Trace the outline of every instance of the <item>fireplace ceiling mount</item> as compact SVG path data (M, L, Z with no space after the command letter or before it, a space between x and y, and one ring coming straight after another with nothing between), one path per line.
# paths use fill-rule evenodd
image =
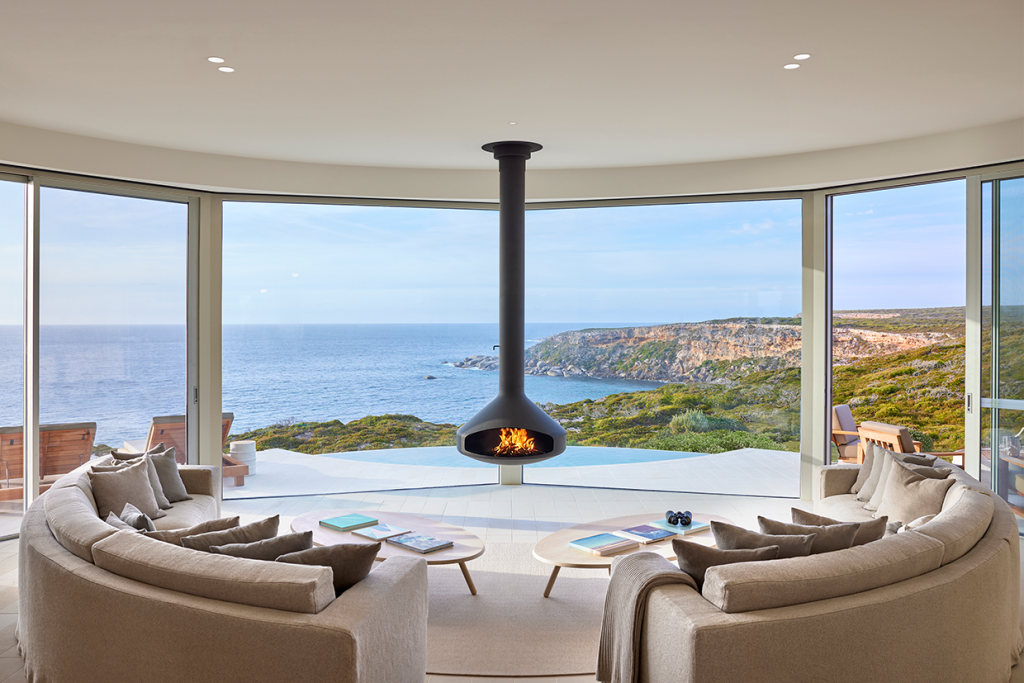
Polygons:
M526 396L524 391L525 303L525 179L526 161L543 147L537 143L517 141L487 143L483 148L498 160L500 180L499 194L500 250L499 277L499 394L471 419L457 430L457 447L462 454L480 461L496 464L519 465L541 462L564 452L566 443L566 431ZM532 440L532 447L513 455L502 455L509 450L502 446L502 431L523 430L522 437Z

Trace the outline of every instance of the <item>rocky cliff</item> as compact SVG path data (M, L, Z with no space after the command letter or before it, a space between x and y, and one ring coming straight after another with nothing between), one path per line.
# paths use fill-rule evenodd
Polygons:
M799 325L740 320L571 331L549 337L526 351L526 374L564 376L584 376L672 382L704 382L727 383L751 372L800 367L801 329ZM861 358L907 351L946 340L950 335L933 332L885 332L836 326L833 337L834 362L841 365ZM499 361L494 356L474 356L452 364L457 367L497 370Z

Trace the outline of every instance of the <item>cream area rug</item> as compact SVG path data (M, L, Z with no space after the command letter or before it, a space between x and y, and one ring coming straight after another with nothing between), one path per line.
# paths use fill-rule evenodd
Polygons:
M542 596L552 568L532 558L532 543L488 543L483 557L466 563L479 593L475 596L470 594L458 565L429 566L428 672L434 674L496 676L547 676L595 673L604 598L608 583L607 571L602 569L561 569L549 599Z

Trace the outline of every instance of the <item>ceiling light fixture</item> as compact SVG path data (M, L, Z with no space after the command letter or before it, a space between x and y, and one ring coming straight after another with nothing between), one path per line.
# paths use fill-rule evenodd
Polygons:
M789 70L796 69L800 67L800 65L795 63L791 63L784 66L783 68Z
M218 68L219 71L226 73L230 73L235 71L235 69L231 67L223 66Z
M811 55L806 53L802 53L794 56L793 59L798 60L804 60L809 59Z
M509 125L517 125L517 122L516 122L512 121L514 122L509 122Z
M208 57L208 61L214 63L220 64L225 62L226 61L222 58L214 56L210 56L212 57Z

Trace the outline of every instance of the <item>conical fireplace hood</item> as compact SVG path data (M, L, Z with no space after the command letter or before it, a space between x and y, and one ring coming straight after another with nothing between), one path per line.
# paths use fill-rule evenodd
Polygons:
M542 145L517 140L485 144L482 149L492 153L499 163L500 183L499 210L500 216L499 331L499 391L497 396L457 431L457 445L460 452L479 461L497 464L518 465L536 463L558 455L565 450L566 434L564 429L526 396L524 390L524 358L525 336L524 326L525 274L525 176L526 162ZM496 450L501 442L501 432L508 429L526 430L536 452L527 454L501 455Z

